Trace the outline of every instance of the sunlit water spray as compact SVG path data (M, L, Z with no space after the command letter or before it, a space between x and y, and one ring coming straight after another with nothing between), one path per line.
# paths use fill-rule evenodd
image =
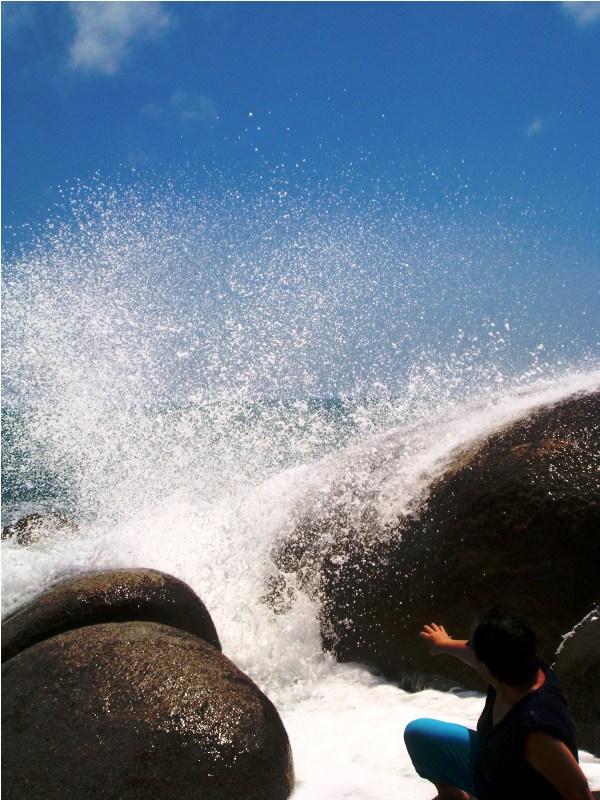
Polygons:
M414 776L400 738L405 722L423 712L473 722L481 699L429 692L410 696L360 668L336 664L320 647L317 599L289 583L293 600L285 614L276 614L265 600L265 588L274 571L272 550L301 516L318 518L333 502L357 513L368 502L383 524L412 509L455 451L540 404L598 385L599 377L585 348L563 338L556 296L541 327L535 305L548 301L534 276L545 254L495 223L428 215L397 200L357 197L341 192L289 194L281 182L259 192L228 189L198 197L173 190L109 189L100 183L70 191L55 222L24 252L6 259L3 285L5 518L54 506L78 522L80 531L26 548L3 541L3 609L6 614L61 577L88 569L133 566L156 567L187 581L208 605L227 655L252 676L277 704L290 734L296 760L299 798L426 798L428 789ZM598 762L588 764L600 779Z

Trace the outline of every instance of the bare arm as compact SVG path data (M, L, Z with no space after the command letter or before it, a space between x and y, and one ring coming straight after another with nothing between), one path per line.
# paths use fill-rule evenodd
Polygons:
M455 640L446 632L444 627L433 623L430 625L425 625L423 630L419 635L430 643L430 651L432 655L444 654L451 655L459 659L469 666L476 668L478 664L474 651L468 645L467 640Z
M528 736L525 746L524 757L529 764L549 781L565 800L593 800L593 796L590 790L585 776L573 755L563 742L542 731L535 731Z

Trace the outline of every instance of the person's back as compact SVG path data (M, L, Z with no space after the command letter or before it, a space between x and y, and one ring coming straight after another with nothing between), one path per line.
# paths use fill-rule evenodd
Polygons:
M478 797L491 800L520 797L539 800L560 800L561 795L548 780L530 765L523 757L528 736L535 731L544 731L565 744L576 760L578 755L575 728L557 677L549 667L542 666L545 678L543 684L535 691L528 694L515 704L495 726L493 722L493 709L497 694L495 689L490 685L485 705L477 726L480 748L475 770L475 782Z

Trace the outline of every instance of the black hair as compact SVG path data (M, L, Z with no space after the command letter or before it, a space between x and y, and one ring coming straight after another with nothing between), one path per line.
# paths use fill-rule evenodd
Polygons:
M469 645L474 651L479 661L483 662L496 678L509 685L517 686L534 683L540 664L536 654L536 636L530 624L509 610L500 606L495 606L483 614L472 635Z

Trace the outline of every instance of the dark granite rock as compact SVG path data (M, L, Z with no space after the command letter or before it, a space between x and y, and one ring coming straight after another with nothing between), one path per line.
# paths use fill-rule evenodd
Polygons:
M189 632L205 640L215 648L220 649L220 642L210 615L201 599L183 582L172 576L151 569L123 569L88 573L65 582L49 590L2 622L2 662L38 642L70 629L107 622L150 621L161 623Z
M16 522L3 527L1 535L2 540L15 537L19 545L27 546L52 539L58 534L73 533L77 531L77 526L65 517L54 512L34 513L20 519Z
M288 738L276 709L252 681L213 647L190 633L154 623L124 622L89 626L68 631L29 647L2 665L2 716L3 798L7 800L48 800L71 798L102 800L226 800L285 800L293 789L293 770Z
M577 723L579 747L600 756L600 608L596 608L581 621L565 638L557 654L554 666L569 702L571 712Z
M457 637L467 637L481 611L497 602L511 607L531 621L537 631L541 656L550 663L565 630L571 629L598 600L600 565L600 393L574 397L555 406L543 408L461 453L412 516L377 532L377 516L370 511L368 497L339 506L321 519L305 518L273 555L283 575L293 573L295 581L321 599L321 626L324 645L340 660L372 664L387 675L402 680L408 674L437 672L466 687L484 689L477 674L452 658L432 657L418 634L424 622L438 621ZM280 599L277 576L270 586L274 607Z

